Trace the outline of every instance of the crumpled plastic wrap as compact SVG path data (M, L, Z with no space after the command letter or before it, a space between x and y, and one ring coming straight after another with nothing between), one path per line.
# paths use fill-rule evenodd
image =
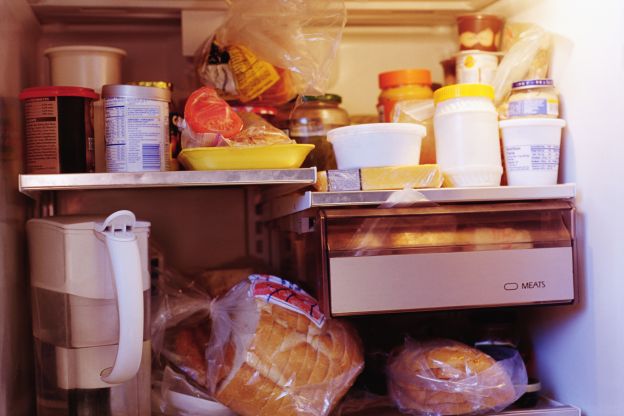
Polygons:
M498 107L509 96L513 82L528 79L542 79L547 78L551 54L551 35L538 25L508 23L505 29L504 48L506 52L499 65L492 84L495 90L495 103Z
M299 0L231 0L229 12L225 22L215 33L210 35L196 55L196 69L202 83L218 88L224 97L245 102L256 100L260 102L278 105L289 101L297 95L322 95L326 91L333 63L346 21L346 9L343 0L317 0L313 1Z
M389 394L396 404L403 412L414 415L440 416L447 415L476 415L500 411L514 402L525 392L527 381L526 368L517 350L510 349L496 359L476 349L452 340L443 339L421 342L408 339L403 347L390 356L387 369Z
M257 114L245 112L242 112L237 115L243 120L243 130L231 138L226 138L219 134L209 133L197 133L188 127L185 122L181 121L180 128L182 132L181 138L182 148L185 149L199 147L215 147L222 146L237 147L260 146L279 144L294 144L296 142L288 137L283 131L273 126L267 121Z
M189 384L203 394L203 398L216 400L243 416L281 416L300 415L323 416L328 414L353 383L363 367L363 354L359 339L350 326L337 320L325 319L314 299L297 286L285 280L269 275L251 275L249 279L236 285L220 298L212 299L196 285L182 287L178 284L167 285L171 290L165 295L152 325L154 348Z

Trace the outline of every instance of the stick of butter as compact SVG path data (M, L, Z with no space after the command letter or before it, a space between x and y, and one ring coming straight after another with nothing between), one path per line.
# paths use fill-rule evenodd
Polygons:
M431 164L429 165L365 168L350 170L332 170L319 172L317 182L314 187L316 191L325 192L354 191L363 190L393 190L407 188L437 188L442 185L443 179L439 166Z

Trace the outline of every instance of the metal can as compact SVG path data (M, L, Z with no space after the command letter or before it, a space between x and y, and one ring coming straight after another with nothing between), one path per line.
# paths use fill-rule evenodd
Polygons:
M154 87L127 85L105 85L102 90L102 95L104 102L104 115L106 158L106 172L129 172L162 171L170 170L169 163L169 104L171 100L171 91L167 89Z
M30 174L86 173L94 172L95 157L94 150L93 101L98 99L98 95L93 89L69 86L52 86L50 87L36 87L28 88L21 92L19 97L24 103L24 109L26 132L26 172Z

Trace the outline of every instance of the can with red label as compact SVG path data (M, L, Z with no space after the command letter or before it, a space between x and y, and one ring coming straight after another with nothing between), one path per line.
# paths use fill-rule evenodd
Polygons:
M98 94L93 90L88 88L65 86L55 86L51 87L34 87L23 90L18 97L24 102L24 112L26 136L26 173L33 174L82 173L93 172L95 167L95 156L93 118L93 101L99 98Z

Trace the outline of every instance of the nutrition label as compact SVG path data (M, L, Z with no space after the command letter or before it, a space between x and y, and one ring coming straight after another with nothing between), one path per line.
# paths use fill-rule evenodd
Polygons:
M508 111L509 117L545 116L558 117L558 101L550 101L546 99L537 98L535 99L528 99L513 101L509 101Z
M30 99L25 103L26 145L26 168L28 173L37 174L60 173L60 166L58 142L58 137L57 104L56 97L43 97Z
M107 172L125 172L158 171L165 170L165 152L168 135L168 103L159 101L127 98L106 99L105 110L105 132Z
M557 170L558 166L560 149L560 145L519 145L515 146L505 146L505 152L507 168L508 171L542 171Z

